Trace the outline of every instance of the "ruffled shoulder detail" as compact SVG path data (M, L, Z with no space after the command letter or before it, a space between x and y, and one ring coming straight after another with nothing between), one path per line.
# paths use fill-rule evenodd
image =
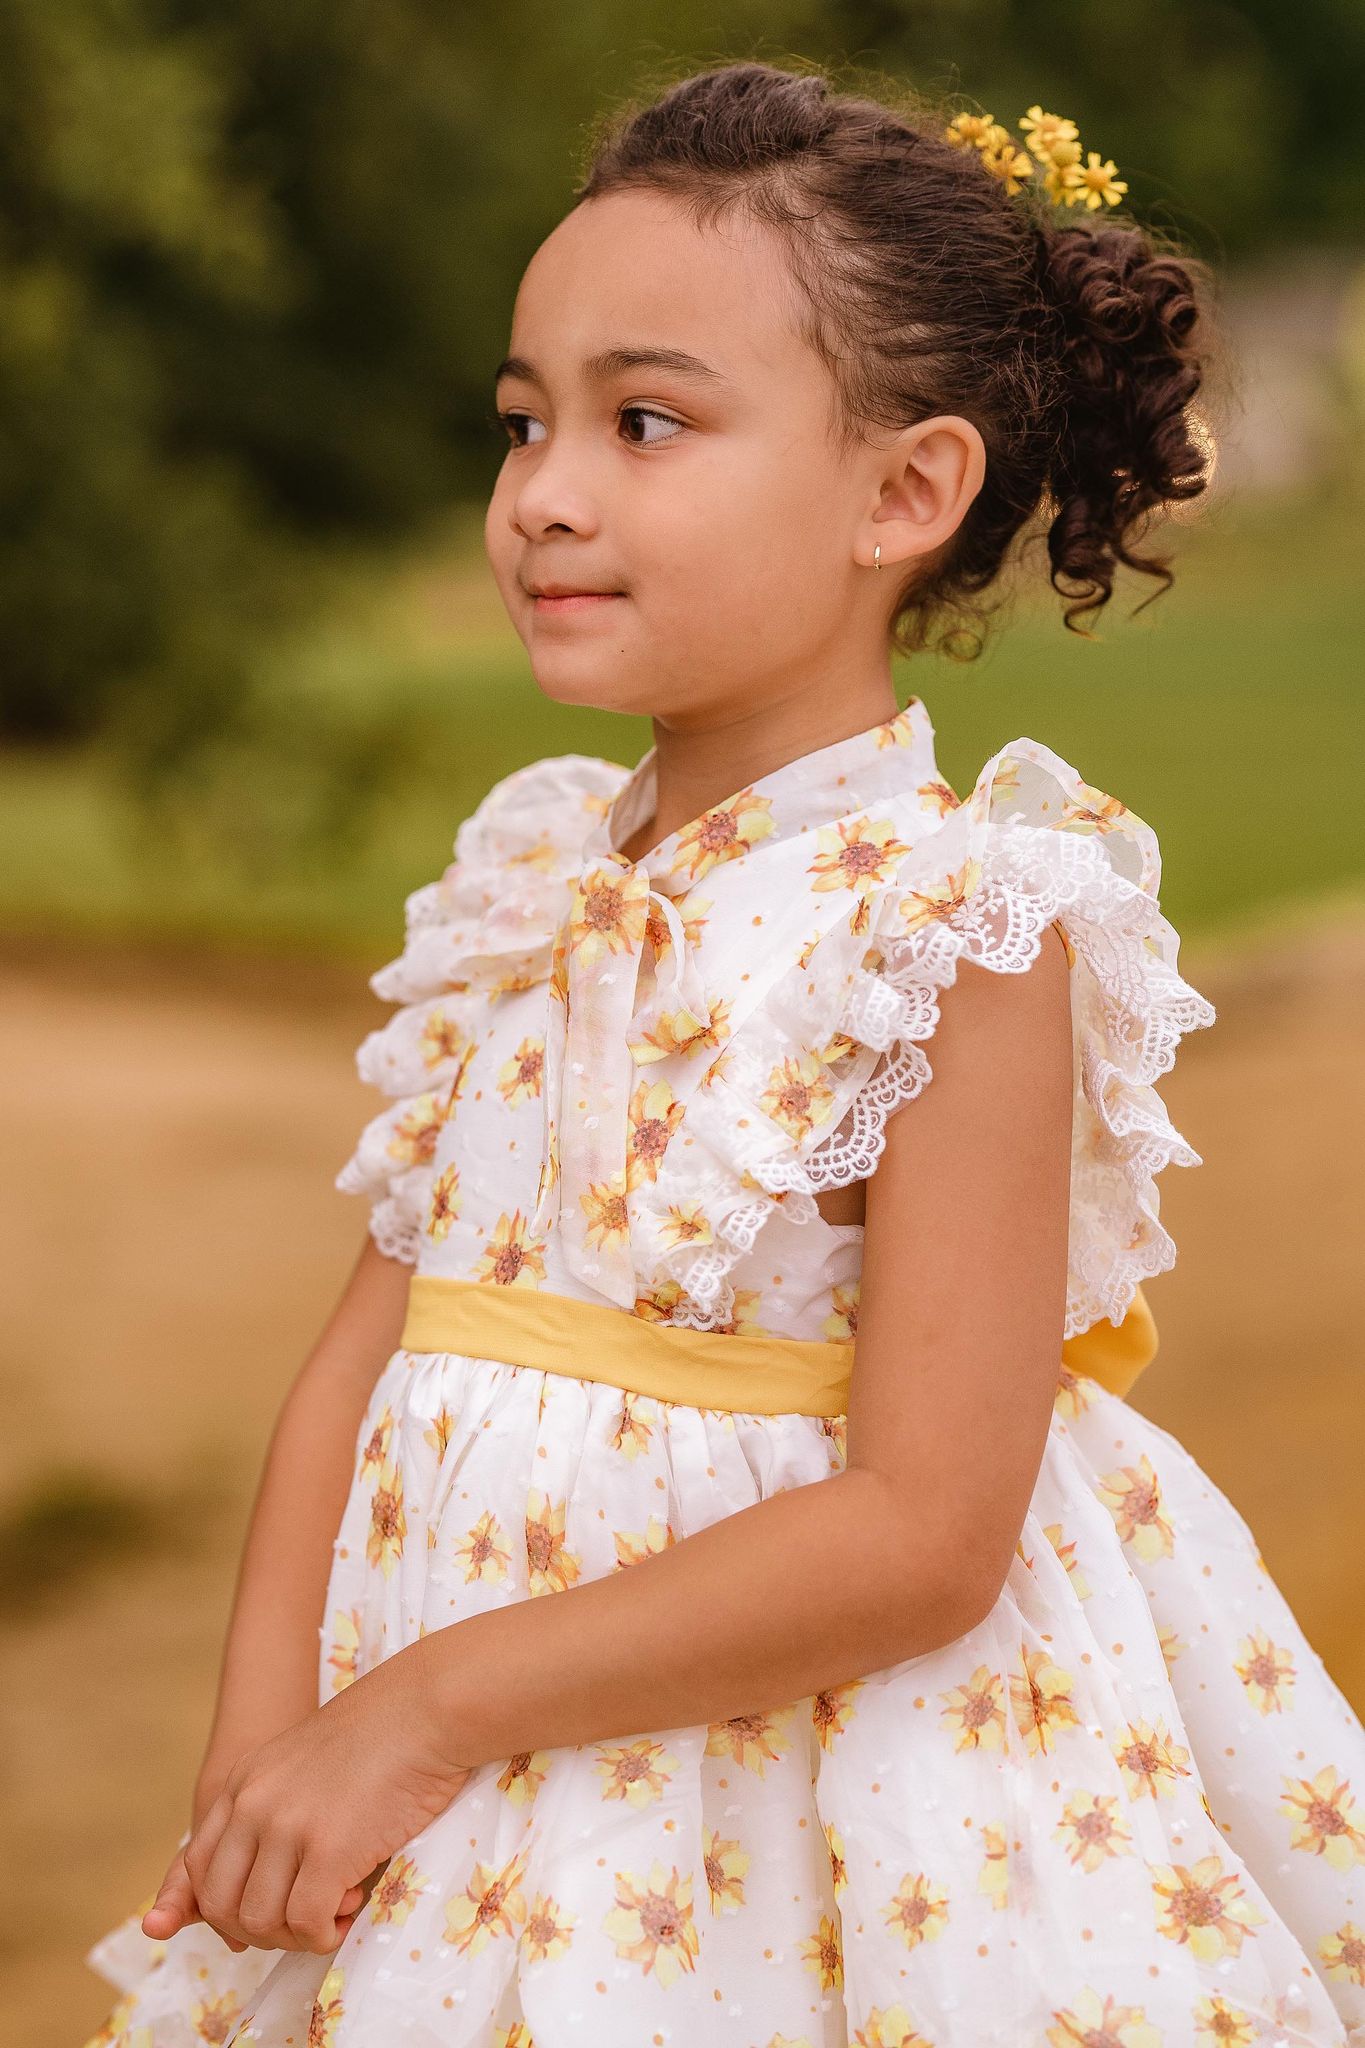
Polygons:
M567 880L577 869L583 843L631 772L619 764L580 754L565 754L524 765L495 784L457 831L453 859L439 877L406 897L404 950L368 979L375 994L400 1006L386 1023L369 1033L355 1054L360 1078L395 1099L364 1128L354 1151L334 1180L338 1189L370 1198L370 1232L385 1254L415 1265L426 1212L432 1161L449 1091L473 1053L487 1004L547 979Z
M656 1296L674 1282L683 1294L675 1319L709 1328L730 1313L727 1274L778 1205L799 1223L818 1217L815 1192L869 1177L884 1147L886 1119L932 1078L927 1046L939 1023L939 996L964 958L999 972L1024 972L1039 954L1046 925L1059 924L1071 964L1076 1083L1073 1116L1070 1253L1064 1336L1078 1335L1102 1318L1120 1325L1140 1282L1174 1264L1175 1244L1161 1222L1155 1177L1167 1164L1198 1165L1200 1157L1174 1127L1154 1084L1172 1066L1180 1037L1215 1020L1213 1006L1177 972L1178 935L1159 909L1160 855L1154 831L1123 804L1084 782L1073 767L1042 743L1020 737L1000 749L984 766L968 799L931 818L909 796L902 811L890 806L897 860L778 980L725 1049L687 1109L688 1150L670 1147L642 1221L642 1250L657 1263ZM690 1219L685 1242L670 1237L670 1216Z

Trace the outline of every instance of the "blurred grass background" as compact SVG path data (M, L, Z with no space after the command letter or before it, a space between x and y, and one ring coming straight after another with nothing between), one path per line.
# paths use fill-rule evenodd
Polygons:
M649 721L565 710L540 698L482 559L482 510L503 445L490 388L522 266L565 209L593 120L622 95L732 56L832 63L839 83L903 82L1010 122L1033 101L1070 116L1130 183L1129 206L1218 264L1242 389L1221 424L1215 490L1152 541L1174 552L1175 588L1129 616L1154 585L1124 576L1090 643L1068 633L1035 551L979 662L901 664L897 682L929 706L945 774L963 792L993 749L1021 732L1044 740L1157 828L1184 969L1219 1005L1162 1092L1207 1165L1161 1192L1182 1262L1151 1289L1163 1349L1134 1395L1230 1492L1331 1672L1365 1711L1358 1248L1365 1225L1365 1165L1344 1137L1365 1107L1365 848L1359 796L1365 657L1365 159L1345 118L1365 89L1365 14L1353 0L1129 0L1121 15L1076 17L1036 0L736 0L720 29L706 8L606 0L520 15L434 1L8 0L0 22L0 1220L10 1263L0 1385L13 1425L0 1442L0 1800L7 1841L0 1933L8 2029L29 2048L83 2039L112 2001L80 1963L84 1947L160 1880L200 1756L236 1559L264 1444L285 1386L340 1289L364 1223L330 1182L374 1102L353 1076L354 1045L383 1014L364 978L401 946L403 896L445 866L457 827L497 777L536 755L585 750L631 764L650 742Z
M534 754L584 750L631 764L651 741L649 720L563 707L542 698L498 602L469 519L398 576L369 566L354 570L343 609L312 624L260 671L270 717L245 743L228 735L203 748L192 777L149 814L99 740L55 749L14 749L0 763L0 922L12 932L340 953L372 964L401 942L401 898L449 860L455 827L497 778ZM1359 819L1359 764L1365 756L1365 581L1360 572L1361 522L1319 495L1211 506L1203 522L1175 534L1176 585L1135 619L1124 616L1139 599L1125 584L1091 644L1061 630L1053 596L1022 587L1011 618L974 664L899 663L900 701L913 689L929 705L947 778L963 793L990 752L1023 732L1044 740L1149 820L1163 841L1165 912L1194 939L1294 907L1359 877L1365 862Z

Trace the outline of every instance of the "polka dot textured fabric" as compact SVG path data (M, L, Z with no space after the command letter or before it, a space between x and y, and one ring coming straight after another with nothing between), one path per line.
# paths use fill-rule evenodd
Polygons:
M952 1644L773 1712L511 1757L479 1768L448 1808L392 1857L335 1953L234 1952L205 1925L152 1942L130 1913L86 1957L121 1996L91 2047L442 2048L887 2048L1317 2048L1365 2040L1365 1731L1298 1625L1240 1514L1176 1440L1096 1379L1062 1364L1041 1467L1007 1581L988 1618ZM460 830L446 874L409 898L405 949L372 983L396 1010L359 1050L360 1069L387 1097L338 1179L367 1200L375 1240L416 1272L559 1294L693 1329L810 1339L856 1337L862 1230L825 1222L814 1195L875 1173L888 1114L930 1084L939 995L962 961L1026 972L1054 921L1071 959L1075 1054L1071 1243L1064 1336L1123 1320L1141 1282L1173 1263L1154 1176L1199 1157L1172 1125L1155 1085L1211 1008L1177 971L1177 937L1158 909L1159 857L1151 829L1038 741L1011 741L961 800L938 773L926 709L914 698L897 716L761 777L633 861L619 849L654 812L653 750L632 770L577 754L537 762L500 782ZM756 1501L842 1469L846 1418L691 1407L564 1372L456 1353L397 1350L381 1370L361 1425L319 1640L319 1704L427 1631L623 1569Z

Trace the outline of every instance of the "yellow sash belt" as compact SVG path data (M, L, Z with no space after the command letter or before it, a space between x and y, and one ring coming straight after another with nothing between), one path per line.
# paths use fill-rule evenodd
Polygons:
M400 1347L409 1351L458 1353L604 1382L670 1403L750 1413L798 1413L825 1417L846 1415L854 1354L854 1340L821 1341L692 1329L643 1319L617 1307L521 1286L506 1286L417 1273L411 1279ZM1102 1321L1062 1344L1062 1365L1123 1396L1155 1353L1157 1338L1152 1315L1139 1288L1121 1326Z

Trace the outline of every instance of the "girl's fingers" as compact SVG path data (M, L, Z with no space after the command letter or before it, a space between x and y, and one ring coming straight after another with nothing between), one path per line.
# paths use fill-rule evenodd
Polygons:
M305 1861L299 1868L288 1901L291 1924L303 1929L303 1937L311 1947L320 1952L338 1946L349 1928L343 1922L344 1903L358 1887L349 1887L338 1903L333 1880L329 1880L325 1871L316 1864L311 1866Z
M192 1882L201 1882L233 1810L233 1800L224 1790L215 1799L191 1831L190 1837L182 1852Z
M153 1939L166 1939L180 1927L199 1917L194 1890L185 1866L183 1852L176 1855L169 1868L152 1905L142 1917L143 1931Z
M243 1937L239 1932L241 1899L259 1852L260 1844L254 1828L234 1811L219 1831L215 1847L205 1867L195 1877L195 1843L191 1844L186 1856L194 1880L200 1915L226 1942L241 1941ZM222 1915L222 1922L215 1918L215 1914Z
M288 1925L286 1917L288 1903L298 1872L300 1851L285 1838L267 1838L259 1842L234 1912L234 1921L245 1928L248 1922L261 1931L252 1938L269 1947L296 1948L304 1945L298 1933Z

